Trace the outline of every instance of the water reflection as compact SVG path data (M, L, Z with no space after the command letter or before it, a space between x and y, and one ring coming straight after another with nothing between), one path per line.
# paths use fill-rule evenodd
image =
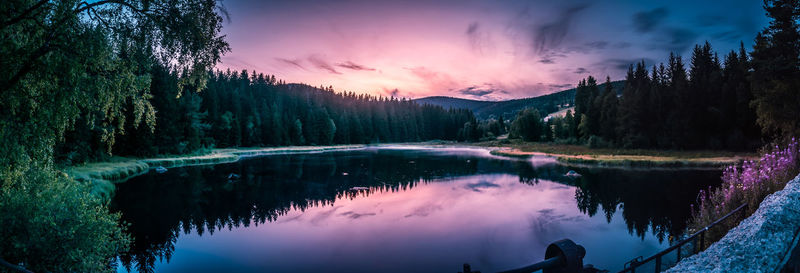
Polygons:
M638 252L655 250L663 245L645 239L653 234L660 242L670 235L678 234L685 226L689 207L697 191L718 180L719 172L687 171L633 171L598 169L575 169L584 176L575 180L564 176L568 168L555 164L535 164L522 160L501 160L478 151L372 149L360 151L283 155L254 158L231 164L173 169L163 174L150 173L120 184L112 207L121 212L135 241L129 253L119 258L124 270L141 272L168 271L180 237L187 243L208 245L186 247L205 251L210 246L222 249L226 247L236 254L219 261L206 260L205 267L193 271L257 271L264 266L259 260L266 260L273 271L351 271L355 270L401 272L411 270L419 272L456 271L461 262L470 262L480 270L503 269L543 256L544 245L563 237L570 237L591 249L601 249L611 243L606 237L583 231L604 232L619 240L628 240L633 251L604 256L596 250L594 264L620 264ZM315 255L277 259L293 251ZM618 232L614 220L624 224L628 231ZM204 257L184 251L183 255L195 260ZM235 262L252 253L260 258ZM593 219L601 211L603 220ZM239 178L230 179L230 174L238 174ZM239 249L246 245L256 249Z

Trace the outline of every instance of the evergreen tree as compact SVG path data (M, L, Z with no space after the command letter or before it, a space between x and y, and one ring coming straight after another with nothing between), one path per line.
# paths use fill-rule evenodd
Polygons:
M519 112L516 119L511 123L510 138L520 138L526 141L540 141L545 131L541 116L536 108L528 108Z
M757 122L765 133L776 134L785 138L800 136L800 82L800 31L798 24L800 17L800 2L793 0L767 0L763 2L768 16L771 20L769 25L757 35L752 54L752 87L754 98L752 104L755 108L757 116Z
M600 130L600 136L609 141L612 141L616 139L615 131L618 126L617 122L618 102L617 96L612 87L610 81L610 77L607 77L604 94L601 96L602 102L600 112L599 124Z

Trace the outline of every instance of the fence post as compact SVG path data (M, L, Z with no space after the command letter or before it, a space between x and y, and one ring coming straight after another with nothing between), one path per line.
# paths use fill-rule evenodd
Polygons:
M659 273L661 271L662 257L663 256L658 256L656 257L655 266L655 273Z
M706 229L708 228L704 229L700 235L700 245L699 250L698 252L702 250L703 250L704 242L704 240L705 234L708 229Z

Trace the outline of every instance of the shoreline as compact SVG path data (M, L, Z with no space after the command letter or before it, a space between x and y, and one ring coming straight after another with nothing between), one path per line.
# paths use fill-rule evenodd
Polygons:
M627 149L592 148L582 145L577 145L546 143L532 143L517 141L489 141L473 143L472 146L488 148L493 155L520 158L527 158L535 156L546 156L555 157L559 163L572 166L608 167L619 168L668 168L679 169L683 168L702 169L721 169L727 166L740 163L746 160L754 160L758 158L754 152L710 151L684 151L662 150Z
M753 157L742 156L724 157L700 157L696 158L664 156L634 155L617 155L613 154L593 155L574 155L533 151L523 151L515 148L505 147L496 147L498 149L490 150L493 155L518 158L527 158L535 156L546 156L555 157L558 162L566 165L575 166L606 167L641 168L685 168L714 169L723 168L729 165L741 163L742 161L753 159Z
M109 161L88 163L82 165L65 167L61 170L69 177L89 184L92 188L92 192L100 196L109 197L113 194L116 183L123 183L129 179L146 173L153 169L160 167L169 168L230 163L236 162L243 158L266 155L353 150L390 145L401 145L438 148L457 147L486 149L491 155L512 158L529 158L535 156L543 156L554 157L561 164L572 166L582 166L606 168L677 169L718 169L753 158L752 156L721 151L717 152L706 152L696 155L688 156L689 152L622 150L618 153L603 149L592 149L575 145L560 145L517 142L513 143L487 142L465 143L438 141L429 141L427 142L315 146L297 146L250 148L227 148L213 149L209 153L200 155L179 155L149 158L112 157ZM637 152L646 154L630 154Z
M199 155L178 155L166 157L144 158L113 157L110 161L87 163L77 166L67 166L62 169L64 174L76 180L90 184L93 193L105 197L109 197L114 193L115 184L124 182L131 178L144 174L157 167L171 168L191 166L221 164L237 162L243 158L266 155L319 152L353 150L366 148L371 145L333 145L329 146L296 146L253 148L230 148L214 149L207 154Z

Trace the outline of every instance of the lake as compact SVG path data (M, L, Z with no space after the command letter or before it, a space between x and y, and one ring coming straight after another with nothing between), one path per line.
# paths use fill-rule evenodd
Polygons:
M719 184L721 171L703 170L635 170L560 166L553 158L513 159L496 157L481 149L455 148L418 148L395 146L345 151L298 154L280 154L248 158L235 163L175 168L160 174L152 171L118 185L111 209L120 212L134 241L129 253L118 258L118 272L459 272L464 262L483 273L511 269L543 260L546 245L567 237L585 247L587 252L584 263L615 271L636 256L649 256L667 247L670 236L680 236L699 190ZM564 176L571 169L583 176L576 178Z

